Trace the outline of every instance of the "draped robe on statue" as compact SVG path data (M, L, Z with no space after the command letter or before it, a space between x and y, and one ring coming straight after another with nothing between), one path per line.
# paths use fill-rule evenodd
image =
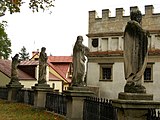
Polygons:
M147 58L148 50L147 51L148 44L147 33L142 29L140 24L134 20L132 20L127 23L124 34L124 61L125 79L127 80L127 84L133 84L135 86L142 86L142 76L144 73L146 67L147 61L146 62Z
M39 76L38 83L41 84L46 84L46 76L47 72L46 74L47 60L48 58L46 53L45 52L46 48L44 47L42 47L41 50L39 58Z
M88 50L90 49L82 44L83 38L82 36L78 36L77 39L77 40L74 46L73 51L73 73L72 82L72 86L83 86L84 82L85 72L85 65L86 57L85 59L86 52L90 51Z

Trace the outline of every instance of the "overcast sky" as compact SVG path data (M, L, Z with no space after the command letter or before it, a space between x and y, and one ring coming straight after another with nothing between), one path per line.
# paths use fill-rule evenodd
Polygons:
M71 55L72 53L73 46L75 42L78 35L82 35L84 39L84 43L87 47L88 43L88 38L85 36L88 32L88 11L95 10L97 11L99 16L101 17L101 13L102 9L111 9L111 15L114 16L115 14L115 9L123 7L125 11L125 15L129 15L129 10L131 6L138 6L143 15L144 13L144 5L154 5L155 11L160 13L160 4L159 0L55 0L55 6L52 10L52 14L48 11L44 12L34 13L29 9L27 4L22 5L21 13L12 14L14 15L7 14L3 17L0 18L0 20L4 20L8 21L7 33L12 43L12 56L19 52L24 45L31 56L32 51L36 51L37 49L41 50L41 47L46 47L47 53L49 55L51 54L55 56L64 56Z

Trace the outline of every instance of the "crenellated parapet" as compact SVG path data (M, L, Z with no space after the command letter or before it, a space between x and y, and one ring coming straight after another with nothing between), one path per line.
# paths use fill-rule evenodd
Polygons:
M99 33L103 34L101 33L122 33L124 30L127 23L130 19L129 14L128 16L124 16L124 11L126 11L122 8L116 8L116 12L115 17L111 17L111 13L109 9L103 9L102 12L102 16L101 18L97 18L97 14L96 11L89 11L89 29L88 33L90 34ZM142 27L146 30L153 31L155 32L160 30L160 13L153 13L154 9L153 5L146 5L145 8L145 13L142 18ZM137 5L132 7L130 7L130 11L138 9Z

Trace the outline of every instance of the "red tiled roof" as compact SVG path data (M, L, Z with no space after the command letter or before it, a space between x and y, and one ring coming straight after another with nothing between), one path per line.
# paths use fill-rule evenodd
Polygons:
M67 62L71 63L72 61L72 56L48 56L48 61L51 62L57 63L58 61L58 63L61 62Z
M39 63L39 61L31 60L30 61L26 60L27 61L21 61L19 65L24 65L22 66L27 65L38 65Z
M62 80L60 79L53 74L51 73L49 73L49 80Z
M4 74L9 77L11 77L11 60L6 60L0 59L0 71ZM36 79L32 77L19 69L18 68L18 73L19 79Z
M60 76L67 82L69 82L66 78L65 72L64 74L62 70L51 63L48 62L48 65L54 70L58 73L59 73Z
M9 77L11 76L11 60L4 60L0 59L0 71L4 74Z
M71 82L71 79L69 78L67 78L67 74L70 67L70 64L55 64L55 66L59 68L64 74L63 74L67 81L70 82Z
M32 54L32 58L30 60L36 56L37 55L39 55L39 52L37 51L33 51Z
M59 68L65 75L65 77L68 72L70 65L71 64L55 64L55 66Z

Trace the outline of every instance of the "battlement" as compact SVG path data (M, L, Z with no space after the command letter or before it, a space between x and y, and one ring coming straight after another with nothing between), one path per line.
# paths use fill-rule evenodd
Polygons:
M123 32L127 23L130 19L130 15L126 16L124 16L125 10L122 8L116 8L115 11L116 12L115 17L111 17L111 11L108 9L103 9L102 12L102 16L101 18L97 17L97 12L95 11L89 11L89 34L102 33L120 32ZM142 27L146 30L152 30L150 31L156 30L160 31L160 13L153 13L154 9L153 5L146 5L145 7L145 11L144 15L142 12ZM130 8L130 12L140 8L137 7L139 6L133 6L131 7Z
M150 16L154 15L153 10L154 12L154 8L153 5L146 5L145 8L145 12L144 16ZM124 14L125 10L122 8L116 8L116 14L115 18L122 18L127 16L124 16ZM111 16L111 11L108 9L103 9L102 12L102 19L106 19L111 17L110 14ZM97 12L95 11L89 11L89 19L91 20L92 19L96 19L97 17ZM134 7L130 7L130 12L134 10L139 9L137 6L132 6Z

